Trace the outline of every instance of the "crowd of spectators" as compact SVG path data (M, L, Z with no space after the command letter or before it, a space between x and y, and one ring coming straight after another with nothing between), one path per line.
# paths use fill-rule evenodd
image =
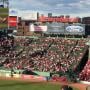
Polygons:
M81 73L79 75L80 80L87 81L89 81L90 83L90 60L88 60L88 61Z
M10 69L12 68L15 69L27 69L25 68L32 70L48 72L60 72L58 71L64 72L69 71L67 70L71 68L74 69L76 68L78 64L81 60L83 56L83 53L87 47L85 43L87 41L82 39L80 40L69 39L59 38L41 38L37 39L23 38L18 38L2 37L4 38L0 38L0 66L3 67Z

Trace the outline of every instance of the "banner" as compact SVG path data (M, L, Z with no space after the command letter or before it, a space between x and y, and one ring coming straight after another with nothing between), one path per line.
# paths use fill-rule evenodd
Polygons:
M72 32L76 33L77 31L77 33L85 31L84 30L84 28L80 26L70 26L66 27L66 29L67 32Z
M50 34L60 34L69 35L67 34L72 35L85 35L85 25L83 24L77 23L73 24L63 23L48 23L46 24L47 26L47 32L45 33Z
M4 29L8 28L8 8L4 8L0 7L0 29Z
M50 72L44 72L36 71L32 71L35 73L40 76L49 77L50 77Z
M15 9L9 8L9 16L18 16L18 11L19 13L18 9Z
M37 80L46 80L46 78L42 76L38 76L30 75L22 75L21 78L24 79Z
M64 34L64 23L48 23L47 25L48 29L47 32L50 33L57 33Z
M17 17L18 16L9 16L8 20L8 24L9 28L15 27L13 28L17 27L17 22L18 24Z
M57 22L61 23L59 22L63 23L67 23L71 22L74 23L78 23L79 22L79 18L75 17L70 18L72 17L65 18L67 17L62 17L58 16L56 17L52 17L40 16L39 18L39 22Z
M85 26L83 25L77 25L71 24L73 25L66 25L65 28L65 34L78 35L84 35L85 33Z
M47 26L39 26L41 25L37 26L32 24L30 26L30 31L38 31L36 32L40 31L45 32L47 31Z

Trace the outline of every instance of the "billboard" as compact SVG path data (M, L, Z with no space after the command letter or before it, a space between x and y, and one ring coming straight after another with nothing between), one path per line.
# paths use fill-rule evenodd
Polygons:
M58 23L54 22L56 23L49 23L45 24L47 25L47 32L45 33L50 34L61 34L68 35L66 34L75 35L85 35L85 25L83 24L77 23L73 24L63 23Z
M9 16L18 16L18 10L16 9L9 8Z
M73 24L71 25L67 24L69 25L65 25L65 34L78 35L84 35L85 33L85 25L81 24L82 25L78 24Z
M45 32L47 31L47 26L35 25L31 24L33 25L30 25L30 31L35 31L36 32L40 31Z
M45 77L41 76L29 75L23 75L25 74L21 75L21 78L25 80L25 79L28 80L26 79L31 80L36 80L41 81L45 81L47 79Z
M24 20L35 20L36 22L37 18L37 13L35 12L22 12L21 19Z
M8 28L8 8L4 8L0 7L0 29L4 29Z
M64 32L64 23L48 23L47 26L48 30L46 31L49 33L59 33L63 34Z
M17 21L18 23L17 18L17 16L9 16L8 20L8 24L9 28L16 28L17 26Z
M57 16L58 17L52 17L40 16L39 18L39 22L60 22L58 23L62 22L60 23L66 23L70 22L77 23L79 22L79 18L75 17L71 17L73 18L69 17L69 18Z

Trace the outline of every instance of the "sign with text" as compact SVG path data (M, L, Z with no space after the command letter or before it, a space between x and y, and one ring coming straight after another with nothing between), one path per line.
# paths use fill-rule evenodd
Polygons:
M84 35L85 33L85 26L83 25L75 25L71 24L73 25L66 25L65 28L65 34L80 35Z
M46 80L46 78L42 76L38 76L30 75L22 75L21 78L23 79L34 80L38 80L43 81L41 80Z
M30 31L32 31L39 32L37 31L41 32L39 31L43 32L46 32L47 30L47 26L34 25L32 25L34 24L30 25Z
M47 24L48 29L47 32L52 33L59 33L63 34L64 32L64 24L62 23L51 23Z

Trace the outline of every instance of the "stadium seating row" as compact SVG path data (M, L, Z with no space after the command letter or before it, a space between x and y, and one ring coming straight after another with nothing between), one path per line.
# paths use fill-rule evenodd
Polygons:
M49 72L61 72L65 73L66 72L70 69L75 70L77 66L80 62L86 49L87 45L85 44L86 42L87 41L83 39L79 40L70 39L58 38L41 38L37 39L23 38L3 37L1 38L0 39L0 67L4 67L10 69L26 69L38 71ZM81 74L80 75L80 79L83 73L84 76L83 70ZM90 72L89 74L86 76L90 75ZM87 78L86 80L88 80ZM87 71L87 68L86 69Z

